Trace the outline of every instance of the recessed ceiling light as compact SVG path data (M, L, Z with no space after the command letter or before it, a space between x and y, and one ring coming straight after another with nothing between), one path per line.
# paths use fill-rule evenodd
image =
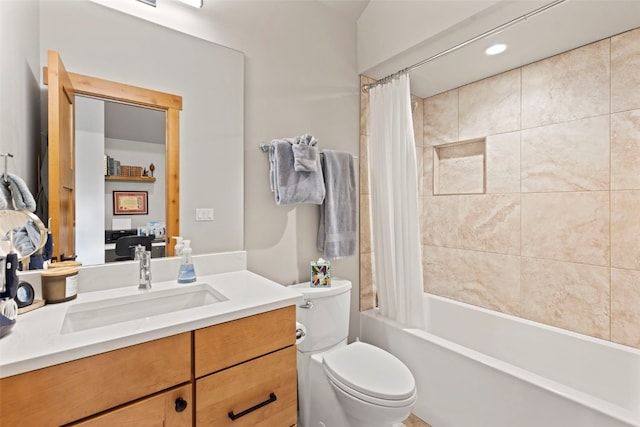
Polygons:
M489 47L485 50L485 54L490 55L494 55L499 54L503 52L507 49L507 45L499 43L500 44L495 44Z

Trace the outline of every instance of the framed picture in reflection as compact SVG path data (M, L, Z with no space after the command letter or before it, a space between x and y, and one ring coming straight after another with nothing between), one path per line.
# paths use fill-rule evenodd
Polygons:
M113 191L113 211L114 215L119 215L148 214L148 191Z

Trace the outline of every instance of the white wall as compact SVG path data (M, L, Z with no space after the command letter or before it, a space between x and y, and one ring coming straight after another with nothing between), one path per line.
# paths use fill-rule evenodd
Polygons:
M227 2L218 12L220 21L229 31L226 43L243 51L247 59L245 123L245 248L248 252L249 269L284 284L288 284L309 279L309 261L320 255L316 249L319 208L313 205L292 206L277 206L268 185L268 162L265 154L258 150L258 145L279 137L310 133L317 137L321 147L346 151L357 154L359 147L359 79L356 69L356 23L344 21L330 9L315 1L289 2ZM352 296L351 336L357 335L359 327L357 316L359 300L358 255L333 263L332 274L350 279L354 284Z
M37 192L37 158L40 141L40 106L39 83L41 76L38 47L39 27L39 10L37 2L20 0L0 0L0 152L11 152L15 157L8 162L9 172L18 174L26 181L34 196ZM4 168L3 159L0 159L0 170Z
M283 284L309 280L309 261L321 256L315 247L320 210L315 205L277 206L269 189L267 156L258 149L259 144L266 143L275 138L311 133L318 138L321 147L357 153L359 148L359 80L356 63L356 24L339 15L331 8L316 1L205 1L204 9L198 10L176 3L160 1L156 10L136 2L93 0L147 19L241 51L245 54L244 227L244 247L247 251L249 269ZM353 282L351 336L357 336L359 296L359 260L357 256L333 262L332 274L348 278Z
M104 101L85 97L76 97L75 136L75 160L76 182L75 192L76 204L76 218L75 249L79 260L85 265L103 264L105 260L104 239L104 224L96 219L105 216L105 201L103 196L105 189L105 181L101 172L104 164L105 128Z

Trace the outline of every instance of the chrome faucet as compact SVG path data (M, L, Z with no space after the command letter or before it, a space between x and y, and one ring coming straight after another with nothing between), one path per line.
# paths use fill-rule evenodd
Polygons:
M151 273L150 269L151 259L151 252L145 250L145 247L141 245L137 245L135 249L135 259L139 261L139 289L151 289Z

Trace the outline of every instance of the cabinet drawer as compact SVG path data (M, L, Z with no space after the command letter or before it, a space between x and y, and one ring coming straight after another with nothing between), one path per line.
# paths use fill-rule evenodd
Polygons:
M196 425L200 427L209 426L222 427L226 426L241 427L281 427L294 425L297 420L296 346L291 346L284 349L205 377L196 381ZM232 421L229 413L239 417ZM258 408L250 412L253 407Z
M195 357L195 374L196 378L200 377L286 347L295 344L295 305L284 308L224 323L195 331L194 337Z
M76 427L126 427L130 426L141 427L191 427L193 415L192 385L188 384L120 408L82 422L72 425Z
M191 345L190 332L161 339L9 377L0 380L0 425L7 426L30 425L43 427L48 426L57 426L84 418L131 401L191 380Z

